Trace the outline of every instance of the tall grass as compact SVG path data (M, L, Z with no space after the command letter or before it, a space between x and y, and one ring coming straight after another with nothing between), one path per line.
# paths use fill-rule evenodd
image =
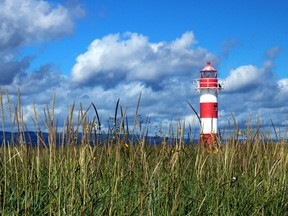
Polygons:
M34 148L21 135L26 129L21 104L19 90L17 103L12 111L8 94L0 96L2 123L2 131L5 127L5 116L9 117L10 124L16 124L19 135L16 143L3 143L0 150L0 209L1 215L153 215L286 215L288 210L288 185L287 181L288 165L288 152L286 140L271 142L261 138L259 130L250 135L244 143L233 137L219 148L204 148L198 145L185 145L183 139L185 128L184 122L178 122L174 129L177 138L173 144L164 141L158 145L148 145L145 137L130 139L126 111L121 109L120 118L117 118L119 106L118 101L115 110L115 118L105 140L98 139L98 133L101 133L101 124L95 104L96 117L90 120L86 114L89 106L85 111L80 104L78 119L74 120L75 104L70 107L64 127L58 132L54 108L55 96L52 100L51 108L47 105L42 116L35 108L33 120L35 125L39 144ZM40 122L44 124L49 135L49 142L44 144L39 127ZM65 140L65 145L56 146L56 140L59 133ZM140 101L139 96L133 127L134 133L137 126L136 122ZM78 132L82 132L83 136L79 139Z

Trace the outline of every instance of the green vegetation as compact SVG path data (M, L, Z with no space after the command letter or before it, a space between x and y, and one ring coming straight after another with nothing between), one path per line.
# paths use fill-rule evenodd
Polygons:
M288 150L286 141L271 142L262 140L257 131L242 144L232 137L225 145L220 143L218 147L207 148L197 145L183 145L184 123L175 127L179 138L172 146L164 141L159 145L147 145L145 138L138 140L130 140L122 123L126 121L125 111L121 113L121 127L113 131L114 138L108 138L94 146L88 145L93 134L94 120L89 121L85 116L86 112L80 109L77 122L73 123L72 117L74 106L71 107L63 133L68 134L66 138L67 145L56 146L55 141L57 136L52 101L52 108L45 111L46 117L42 119L35 109L34 121L37 129L39 120L44 122L49 133L49 145L44 145L39 135L39 145L35 147L28 146L20 136L18 145L7 145L3 144L0 150L0 209L1 215L137 215L285 215L288 210ZM19 103L14 113L10 112L8 116L18 122L20 132L25 128ZM77 145L74 139L80 128L86 134ZM1 95L2 119L2 129L5 115ZM137 117L139 103L135 112Z

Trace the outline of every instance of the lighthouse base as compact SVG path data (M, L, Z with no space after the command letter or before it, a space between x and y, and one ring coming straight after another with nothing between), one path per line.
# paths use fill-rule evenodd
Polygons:
M199 143L205 146L207 145L208 146L212 146L216 144L217 144L218 136L218 134L200 134L200 136Z

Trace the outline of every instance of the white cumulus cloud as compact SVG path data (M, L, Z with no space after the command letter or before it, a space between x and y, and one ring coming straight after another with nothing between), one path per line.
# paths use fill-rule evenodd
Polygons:
M22 45L33 42L56 38L63 35L72 33L73 28L72 15L67 8L59 4L54 7L51 6L48 1L26 0L2 0L0 3L0 46L1 50L6 49L16 48Z
M20 75L26 71L29 66L32 59L31 57L27 56L20 60L17 54L22 47L41 42L58 38L68 34L71 34L73 30L73 18L78 17L82 10L80 6L75 5L67 7L60 4L53 4L48 1L40 0L42 1L34 0L0 0L0 68L2 69L0 72L0 85L6 85L12 83L16 76Z
M248 92L253 90L262 91L272 88L274 92L277 83L273 70L275 66L273 62L271 61L265 61L262 67L258 67L254 65L246 65L240 66L237 68L233 70L231 70L228 76L225 80L225 91L232 93L232 92L243 93Z
M75 83L89 85L104 85L106 88L113 87L123 81L140 81L152 86L159 84L162 80L175 76L179 77L192 76L196 77L195 68L199 69L203 66L205 61L210 60L216 64L220 63L218 57L207 50L202 48L193 48L196 41L192 32L186 32L179 38L171 42L161 41L157 43L149 42L148 37L137 33L111 34L100 39L96 39L91 43L86 52L78 56L75 64L72 70L71 75L72 79Z
M237 91L240 92L244 92L248 90L250 90L250 88L257 87L256 83L259 83L262 79L262 72L256 66L252 65L244 65L246 66L241 66L234 70L231 70L228 77L225 80L225 91L233 92Z

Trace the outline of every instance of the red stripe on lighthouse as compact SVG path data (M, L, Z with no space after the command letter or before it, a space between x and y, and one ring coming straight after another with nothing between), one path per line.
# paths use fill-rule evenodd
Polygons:
M205 103L200 103L200 118L218 118L218 103L212 102L209 102Z
M217 88L218 86L218 79L216 78L201 78L200 81L200 87L204 87Z

